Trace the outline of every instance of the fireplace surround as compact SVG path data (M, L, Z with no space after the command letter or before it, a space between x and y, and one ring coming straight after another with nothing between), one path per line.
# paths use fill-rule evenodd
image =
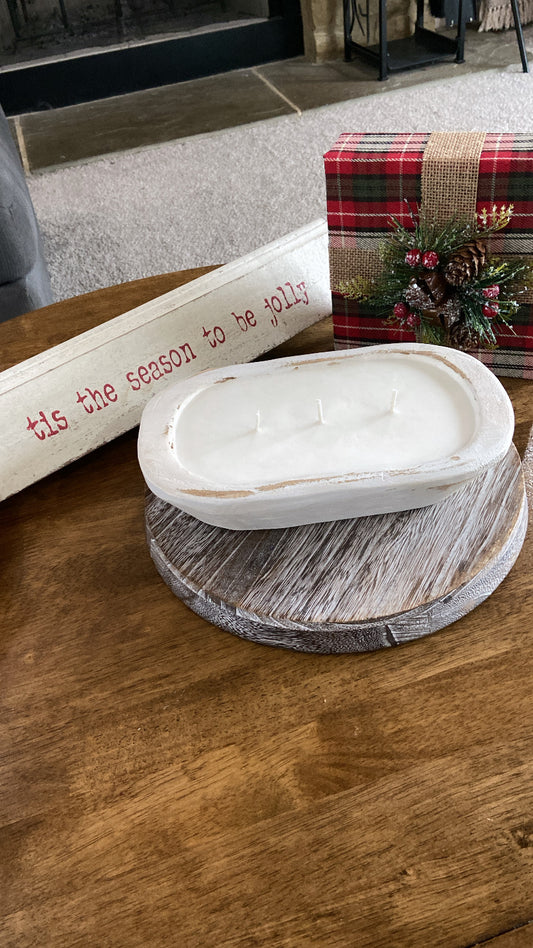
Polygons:
M309 62L344 58L343 0L202 0L95 0L90 4L75 0L0 0L0 100L7 115L64 106L289 58L304 54ZM389 0L392 29L398 32L396 7L401 9L399 29L408 31L409 18L402 0Z
M7 115L75 104L174 83L297 56L303 53L303 34L299 0L136 0L95 0L90 5L78 0L35 0L31 5L25 0L0 0L0 77L0 100Z

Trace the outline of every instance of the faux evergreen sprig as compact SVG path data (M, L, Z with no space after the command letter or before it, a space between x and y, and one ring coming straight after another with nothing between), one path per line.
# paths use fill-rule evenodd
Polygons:
M359 277L339 283L337 289L345 296L368 304L390 324L416 331L422 341L449 345L469 349L481 346L496 347L495 323L510 325L519 307L517 299L525 290L533 287L533 268L522 258L502 260L488 258L487 240L510 223L513 205L498 207L494 205L490 212L484 209L475 221L452 219L441 226L410 211L414 226L410 231L392 217L390 237L380 246L382 274L373 280L364 280Z

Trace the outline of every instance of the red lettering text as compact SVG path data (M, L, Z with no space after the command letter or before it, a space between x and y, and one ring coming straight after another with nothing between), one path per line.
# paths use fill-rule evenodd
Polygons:
M54 427L45 412L40 410L37 417L34 421L27 415L27 426L26 430L32 432L40 441L44 441L47 437L51 437L59 434L60 432L68 429L68 422L65 416L61 414L59 410L53 410L50 414L52 420L57 427Z
M253 327L256 326L256 318L252 310L246 310L244 316L238 315L234 312L232 313L241 331L247 331L249 327Z
M180 368L183 364L187 364L197 358L189 343L185 343L177 348L174 348L152 360L146 365L139 365L135 371L126 372L126 378L130 385L133 391L138 391L145 385L161 380L165 374L170 374L176 369Z
M118 397L117 393L112 385L108 383L103 386L103 392L97 389L93 390L87 387L81 392L77 390L77 403L81 405L86 413L91 414L95 411L100 411L108 407L110 402L116 402Z

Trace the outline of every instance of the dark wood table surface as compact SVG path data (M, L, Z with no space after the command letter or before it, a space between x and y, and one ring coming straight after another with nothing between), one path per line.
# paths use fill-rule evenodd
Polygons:
M533 635L533 538L530 531L514 569L488 600L462 620L428 638L394 649L354 656L307 655L245 642L201 620L172 595L153 568L144 538L144 486L136 458L135 430L0 504L1 533L0 766L0 944L5 947L166 946L421 948L490 945L500 948L533 946ZM2 369L168 290L204 271L187 271L97 291L0 325L0 365ZM516 410L516 445L523 456L533 420L533 382L505 381ZM332 348L331 324L327 319L276 351L275 355Z

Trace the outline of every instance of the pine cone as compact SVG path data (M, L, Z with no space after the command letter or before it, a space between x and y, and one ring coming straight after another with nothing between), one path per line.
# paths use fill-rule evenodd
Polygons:
M452 327L456 325L461 319L461 304L455 295L450 298L440 307L440 317L443 324L449 333Z
M460 286L469 281L474 277L478 277L486 262L487 258L487 249L485 243L479 240L473 240L462 247L450 256L449 260L443 271L445 279L453 286Z
M450 326L448 335L449 346L466 351L478 349L480 343L480 338L478 334L469 327L461 320Z
M444 278L442 273L437 270L427 272L421 280L421 282L429 294L434 304L438 306L444 303L450 293L450 287Z
M422 281L419 282L414 276L410 281L404 295L407 302L411 307L423 311L434 309L434 302Z
M453 298L449 298L450 289L439 272L434 272L418 278L412 278L405 292L405 298L411 307L421 312L426 320L443 324L442 316L451 315L454 304Z

